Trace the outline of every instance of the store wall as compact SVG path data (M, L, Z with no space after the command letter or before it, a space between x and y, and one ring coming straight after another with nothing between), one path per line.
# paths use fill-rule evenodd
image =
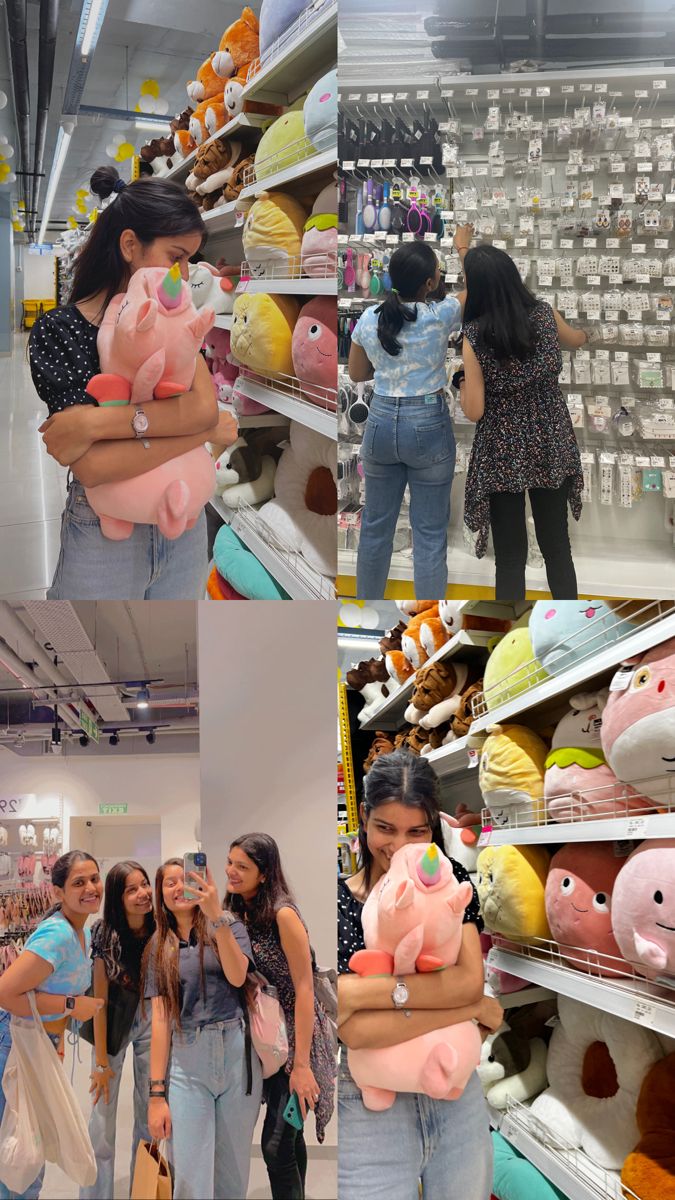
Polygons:
M23 296L28 299L55 299L55 258L54 254L40 255L31 254L24 250L22 263L23 267Z
M129 817L143 816L150 822L161 822L161 854L163 858L179 855L195 846L195 825L199 815L199 755L153 755L145 759L137 755L86 759L81 756L72 759L49 756L37 759L21 759L5 748L0 748L0 796L15 793L35 793L37 797L35 816L52 816L60 794L64 798L64 844L67 849L71 818L98 816L100 803L126 803Z
M9 195L2 195L0 199L0 354L10 354L12 345L13 297L14 271L13 244L10 215L11 209Z
M306 920L319 962L332 965L336 958L336 837L335 814L336 776L336 658L335 643L336 607L327 602L297 601L290 604L251 603L242 605L201 604L199 614L200 746L203 847L216 865L218 882L224 882L224 849L232 838L258 829L273 835L279 843L283 864Z

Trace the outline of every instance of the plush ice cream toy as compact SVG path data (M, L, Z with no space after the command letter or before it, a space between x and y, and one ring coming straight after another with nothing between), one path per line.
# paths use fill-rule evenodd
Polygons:
M590 843L572 843L562 847L552 858L546 883L545 895L546 911L553 939L557 941L570 965L576 969L609 976L621 974L621 967L615 960L621 958L621 953L612 931L612 892L624 860L616 856L611 843L594 842ZM569 953L565 953L565 947L574 947Z
M528 728L520 725L496 724L488 727L488 736L484 742L479 765L479 784L485 805L489 808L494 825L517 824L518 819L527 824L535 823L543 817L544 776L547 748L540 736Z
M449 860L432 844L402 846L393 856L389 870L372 891L363 908L363 929L367 949L353 954L349 967L361 975L386 974L404 975L416 971L431 971L455 964L461 946L463 914L472 896L471 884L457 882ZM353 1078L361 1089L365 1106L377 1111L391 1107L398 1092L424 1093L437 1099L455 1099L461 1094L480 1059L480 1036L473 1022L463 1022L384 1049L349 1050L349 1067Z
M243 230L243 241L244 251L252 277L257 278L269 276L298 278L300 271L301 245L306 211L298 201L282 192L262 192L249 211Z
M621 667L612 681L608 703L603 714L602 743L608 762L619 779L634 784L643 795L656 799L668 789L670 773L675 775L675 638L671 638Z
M546 678L546 673L535 658L529 631L526 627L519 627L512 630L499 640L488 660L484 674L485 699L488 710L493 710L499 705L513 699Z
M545 908L545 886L550 857L548 851L539 846L522 846L506 845L497 847L488 846L479 854L477 866L478 874L477 887L482 913L487 927L493 932L517 941L526 941L536 939L551 939Z
M299 309L298 301L293 296L261 294L239 294L235 300L231 338L232 351L239 362L264 376L293 375L292 346L292 336Z
M656 841L646 841L639 845L625 861L615 884L612 907L612 928L621 952L640 974L652 979L662 976L675 977L675 839L660 839Z
M189 391L194 379L197 355L207 331L212 327L215 317L212 307L197 311L176 263L168 273L162 268L141 268L132 275L127 291L114 296L107 308L96 339L102 373L92 378L86 389L102 404L141 404L153 398L163 399ZM100 518L102 534L116 541L130 537L135 524L156 524L165 537L174 539L195 523L215 487L214 466L209 451L200 446L132 479L85 488L90 505Z
M549 674L556 675L628 633L634 626L603 601L563 601L551 602L542 600L535 603L531 612L529 625L534 653Z
M294 372L303 387L303 393L307 399L323 408L336 409L337 371L337 309L334 296L317 296L308 301L301 309L293 332L292 349Z
M547 758L544 788L548 818L558 822L568 822L577 819L599 819L630 814L635 811L647 811L644 799L637 799L633 789L619 782L606 760L601 741L602 717L609 695L608 688L596 693L578 694L569 698L571 711L562 718L555 730L551 750Z
M327 278L336 274L337 266L338 225L337 208L337 185L334 181L324 187L315 200L311 213L304 225L301 249L302 274L306 276Z

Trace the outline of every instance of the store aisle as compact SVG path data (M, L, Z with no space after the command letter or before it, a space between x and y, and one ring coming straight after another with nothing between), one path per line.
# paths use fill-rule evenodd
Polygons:
M43 598L52 578L58 556L60 519L66 495L66 471L47 455L38 432L39 427L47 414L33 387L26 354L27 334L15 334L12 357L0 358L0 516L0 597L8 599Z

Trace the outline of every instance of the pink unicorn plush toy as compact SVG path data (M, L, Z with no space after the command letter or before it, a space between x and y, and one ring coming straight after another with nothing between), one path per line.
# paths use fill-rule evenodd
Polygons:
M127 292L114 296L104 314L97 341L102 374L92 377L86 390L102 404L141 404L150 400L167 398L189 391L194 379L197 353L214 320L213 308L194 309L189 286L182 281L177 263L167 272L162 268L142 268L132 275ZM135 524L156 524L164 536L173 540L193 525L216 487L213 461L207 450L200 446L130 480L102 484L85 489L88 501L100 519L102 533L113 541L129 538Z
M432 843L403 846L393 857L389 871L373 890L364 906L362 920L367 949L354 953L349 967L360 975L387 974L400 975L437 970L456 962L461 943L463 913L472 896L471 883L458 883L448 859ZM437 1099L454 1099L460 1096L481 1057L481 1038L476 1023L462 1022L387 1048L348 1050L349 1071L362 1092L364 1105L371 1110L383 1110L392 1106L397 1092L423 1093Z

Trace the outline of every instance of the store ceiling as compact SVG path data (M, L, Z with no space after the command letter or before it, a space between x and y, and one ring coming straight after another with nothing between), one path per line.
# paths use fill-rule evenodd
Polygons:
M339 670L343 679L350 668L360 661L380 656L379 641L385 631L397 625L402 617L393 601L369 601L367 605L368 610L374 610L378 615L377 628L367 628L339 626L337 650ZM344 605L351 605L348 600Z
M242 11L240 0L198 0L190 5L181 0L110 0L82 98L82 104L129 110L135 109L141 83L148 78L157 79L161 96L169 102L169 117L184 109L188 102L185 85L211 51L216 49L222 32ZM106 118L81 116L68 151L51 217L60 227L71 214L77 189L87 185L94 167L112 162L104 150L114 134L125 134L138 150L152 137L161 136L160 130L138 130L130 123ZM61 0L54 66L54 77L47 133L40 210L47 187L73 49L80 18L82 0ZM27 6L29 80L31 108L31 165L34 148L38 61L40 7L38 0L30 0ZM0 113L0 130L18 150L11 86L6 21L0 22L0 88L9 95L9 103ZM124 179L129 179L130 161L115 165ZM11 187L13 199L19 199L18 182ZM258 12L259 2L251 6Z

